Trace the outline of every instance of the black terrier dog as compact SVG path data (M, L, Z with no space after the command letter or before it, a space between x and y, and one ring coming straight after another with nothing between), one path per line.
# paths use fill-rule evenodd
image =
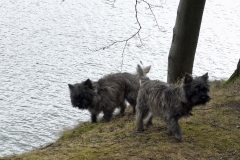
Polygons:
M103 115L102 122L109 122L115 109L116 108L120 108L120 115L123 115L125 110L126 106L125 100L127 100L133 108L133 112L135 112L136 101L139 88L140 84L139 83L140 78L138 74L131 74L126 72L124 73L119 73L111 74L107 75L100 79L96 82L92 82L91 80L87 79L86 81L72 85L73 84L68 84L70 91L70 95L72 106L81 109L88 109L91 114L91 120L93 123L97 122L97 117L99 113L103 111ZM143 72L147 74L152 66L147 66L149 67L144 68Z
M137 99L137 104L136 108L137 112L136 123L138 131L143 131L143 119L147 116L146 126L152 125L152 120L153 116L160 116L166 123L169 131L177 140L181 140L182 136L181 129L177 121L182 117L191 115L192 107L199 105L203 105L211 99L208 95L209 89L208 77L208 73L207 73L199 77L193 78L190 74L186 74L180 86L166 83L156 80L148 80L144 78L141 82ZM145 77L146 77L140 66L138 66L138 71L141 77Z

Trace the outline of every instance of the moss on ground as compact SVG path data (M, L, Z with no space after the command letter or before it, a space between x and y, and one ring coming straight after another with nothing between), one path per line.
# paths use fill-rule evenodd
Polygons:
M88 122L81 123L73 129L64 131L62 136L56 142L35 150L23 154L4 157L0 159L17 160L33 160L71 159L81 160L88 159L117 159L121 160L128 159L140 160L153 159L210 159L240 159L240 81L236 81L232 84L224 86L222 81L215 81L211 83L210 97L212 97L211 101L205 106L199 106L193 109L193 116L179 120L183 134L183 138L181 142L176 141L173 137L168 135L166 130L166 126L162 120L155 118L153 122L154 124L141 133L135 132L135 118L131 113L131 108L128 109L125 116L120 118L114 118L110 123L102 123L92 124Z

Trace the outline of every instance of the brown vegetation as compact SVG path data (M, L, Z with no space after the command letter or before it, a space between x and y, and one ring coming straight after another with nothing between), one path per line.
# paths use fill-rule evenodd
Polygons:
M156 118L153 120L154 125L148 128L142 133L135 132L135 118L131 113L131 109L129 109L124 117L120 118L114 118L110 123L102 123L92 124L89 122L81 123L73 129L64 131L62 136L56 142L44 147L19 155L14 155L7 157L0 158L0 159L17 160L32 160L43 159L47 160L60 159L80 160L89 159L117 159L121 160L128 159L138 160L155 159L228 159L240 159L240 80L226 86L222 85L222 81L211 82L211 88L210 95L213 99L205 106L199 106L193 109L193 116L179 120L183 133L183 138L181 142L176 141L173 136L168 136L165 125L160 119Z

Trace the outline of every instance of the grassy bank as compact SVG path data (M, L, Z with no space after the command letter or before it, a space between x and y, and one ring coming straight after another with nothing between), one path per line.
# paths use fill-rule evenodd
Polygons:
M153 119L154 125L148 128L144 132L140 133L135 132L135 118L131 113L131 108L128 109L125 116L121 118L114 118L110 123L102 123L92 124L88 122L82 123L71 130L64 131L62 136L56 142L35 150L19 155L14 155L7 157L0 158L1 159L19 159L17 160L38 159L54 160L61 159L79 160L88 159L120 159L118 160L131 159L137 160L156 159L240 159L240 81L234 83L227 86L222 86L220 81L211 82L211 88L210 95L213 99L205 106L199 106L193 109L193 116L179 120L183 133L183 138L181 142L176 141L173 137L168 135L166 129L166 125L158 118Z

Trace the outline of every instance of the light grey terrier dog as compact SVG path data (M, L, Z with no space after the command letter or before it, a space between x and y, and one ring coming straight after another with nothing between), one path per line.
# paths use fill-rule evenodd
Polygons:
M199 105L203 105L211 99L208 95L209 90L208 73L198 77L194 78L189 74L186 74L182 81L182 85L177 85L165 83L157 80L150 80L148 79L140 66L138 66L138 71L139 75L143 78L140 83L141 83L137 99L136 111L137 111L136 119L137 131L144 131L143 124L143 119L147 116L146 126L152 125L152 120L153 116L157 116L162 118L167 124L168 132L174 136L178 140L182 140L182 135L180 126L177 121L182 117L191 115L192 107Z

